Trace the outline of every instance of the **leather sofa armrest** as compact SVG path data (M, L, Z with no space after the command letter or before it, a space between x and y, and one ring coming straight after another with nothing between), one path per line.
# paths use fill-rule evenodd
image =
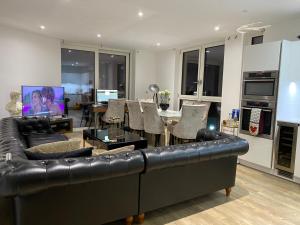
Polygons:
M230 135L220 132L216 131L212 131L207 129L201 129L197 132L196 141L199 142L207 141L220 140L226 138L228 138Z
M20 195L26 195L47 189L52 187L69 185L107 179L140 173L144 170L144 158L140 151L129 151L111 155L82 158L76 158L57 160L31 161L27 160L20 160L2 163L1 162L0 181L0 196L5 197Z
M183 165L216 159L220 158L240 155L244 154L248 151L249 147L248 142L243 139L229 135L228 137L220 140L209 141L203 142L193 143L163 147L152 149L146 149L142 150L143 154L144 154L146 166L145 167L145 172L171 167L181 166Z

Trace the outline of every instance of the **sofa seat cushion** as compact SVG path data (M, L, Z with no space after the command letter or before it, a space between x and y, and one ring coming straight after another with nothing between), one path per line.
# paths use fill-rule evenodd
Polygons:
M27 149L27 151L45 153L51 153L66 152L76 150L80 148L81 139L71 139L67 141L62 141L47 143L35 146Z
M61 134L55 133L50 133L52 134L46 133L32 133L27 136L28 144L28 146L29 148L40 145L49 143L63 141L67 141L68 139L67 137Z
M118 154L120 153L133 151L135 147L134 145L129 145L131 146L126 146L118 148L112 150L96 149L93 151L93 156L106 155L111 155Z
M73 158L84 157L88 157L92 156L92 153L93 147L88 147L90 148L83 148L75 150L63 152L49 152L51 153L35 152L26 150L25 153L29 160L47 160L56 159Z

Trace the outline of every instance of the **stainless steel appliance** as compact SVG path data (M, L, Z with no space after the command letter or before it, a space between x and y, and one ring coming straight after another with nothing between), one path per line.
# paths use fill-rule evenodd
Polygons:
M242 100L241 105L241 112L240 127L240 131L241 133L250 135L249 128L250 119L251 113L252 108L258 108L262 109L261 115L261 119L260 130L258 137L268 138L269 139L273 139L274 130L274 126L276 113L276 103L271 101L253 100Z
M279 75L279 71L264 71L262 72L244 72L243 75L242 96L241 107L241 119L240 131L241 133L250 135L249 128L250 119L251 113L252 108L257 108L262 109L260 127L258 136L264 138L273 139L275 123L276 113L277 95L278 89Z
M264 100L271 101L276 101L277 97L277 92L279 76L279 72L277 71L265 71L263 72L244 72L243 77L242 95L242 99Z
M275 158L275 168L279 170L280 170L280 172L284 171L292 174L294 173L295 157L296 152L297 136L298 128L299 124L284 122L280 122L279 120L278 125L278 129L276 141ZM284 175L286 173L280 173Z

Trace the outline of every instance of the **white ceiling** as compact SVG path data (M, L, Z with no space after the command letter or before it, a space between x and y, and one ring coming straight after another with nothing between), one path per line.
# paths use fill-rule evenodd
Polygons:
M260 21L270 24L300 16L300 0L0 0L0 23L11 26L74 42L79 42L89 44L99 44L99 40L96 36L98 32L102 34L101 42L104 47L124 48L128 49L171 48L202 40L223 38L236 30L236 28L244 24ZM139 10L143 11L144 18L137 17ZM220 32L213 31L216 25L220 25ZM45 25L46 29L42 31L38 26ZM158 42L162 43L159 48L154 45Z

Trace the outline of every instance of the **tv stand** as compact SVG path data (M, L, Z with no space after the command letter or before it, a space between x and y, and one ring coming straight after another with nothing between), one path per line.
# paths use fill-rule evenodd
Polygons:
M61 117L63 118L50 118L50 125L52 129L56 132L63 133L69 132L73 132L73 119L71 118L65 118Z

